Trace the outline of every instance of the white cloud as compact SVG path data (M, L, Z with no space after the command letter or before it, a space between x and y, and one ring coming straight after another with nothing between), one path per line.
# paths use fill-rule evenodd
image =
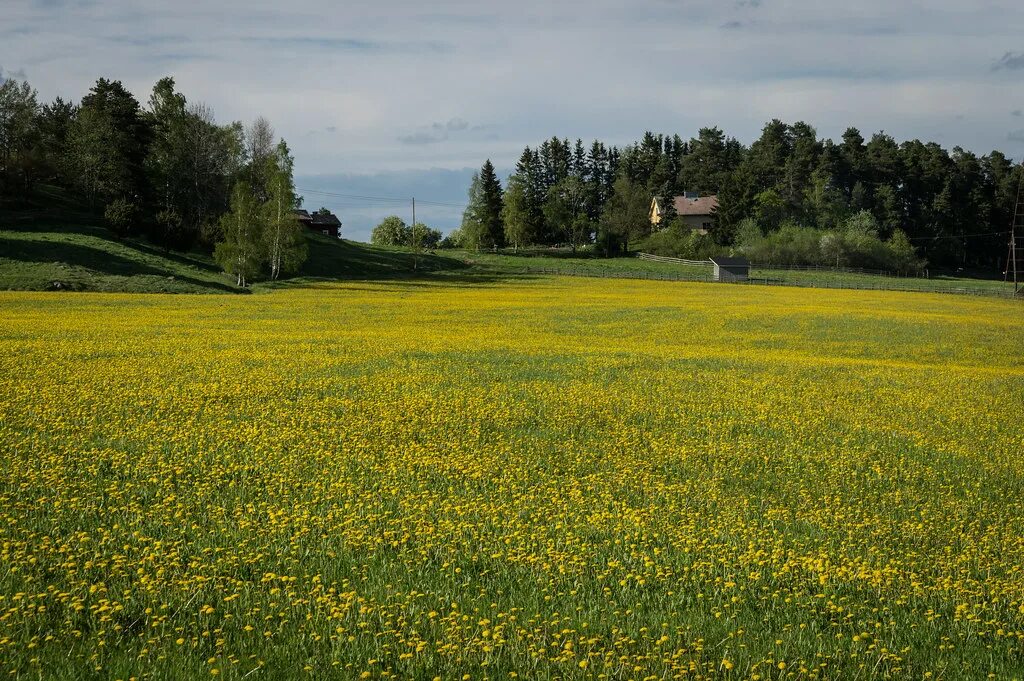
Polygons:
M1021 106L1012 86L1020 72L1011 69L1022 47L1024 7L1011 3L933 0L925 5L877 0L863 2L670 0L563 2L524 0L516 4L439 0L428 7L412 0L294 0L283 5L269 0L175 0L105 0L101 3L5 1L0 32L0 64L11 72L23 70L43 97L80 97L98 75L121 79L143 102L156 79L172 74L188 98L208 102L223 121L266 115L293 146L298 174L376 173L413 169L476 167L488 156L501 167L511 167L523 146L553 135L626 143L647 129L691 135L700 125L717 124L748 143L770 117L809 121L823 134L838 135L849 124L868 134L881 128L898 137L920 137L983 151L1008 145L1004 114Z

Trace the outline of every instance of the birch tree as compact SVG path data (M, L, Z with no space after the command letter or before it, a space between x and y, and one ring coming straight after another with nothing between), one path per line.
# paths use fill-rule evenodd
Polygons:
M277 280L281 274L297 270L305 260L307 255L307 247L302 227L293 211L296 201L293 180L293 159L285 142L281 140L278 145L269 170L267 187L269 198L263 207L262 234L262 245L266 261L270 269L270 279Z
M222 216L220 223L223 240L217 243L214 250L214 258L226 272L236 277L236 284L244 288L259 272L261 261L260 237L262 233L260 205L246 183L238 182L233 190L230 211Z

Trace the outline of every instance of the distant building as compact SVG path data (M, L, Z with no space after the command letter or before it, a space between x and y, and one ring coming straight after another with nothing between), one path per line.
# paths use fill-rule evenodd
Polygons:
M713 221L713 214L718 206L717 196L711 195L701 197L697 193L687 192L682 195L672 197L673 205L676 214L689 229L700 234L706 234L710 231ZM657 228L664 228L669 225L662 225L662 218L666 211L660 199L656 197L652 201L650 213L651 224Z
M738 257L727 257L715 256L710 259L713 264L713 277L714 281L727 282L746 281L749 277L750 264L746 258Z
M302 209L298 209L293 211L299 222L307 228L318 231L325 235L335 238L339 238L342 223L332 212L315 212L311 214L307 211Z

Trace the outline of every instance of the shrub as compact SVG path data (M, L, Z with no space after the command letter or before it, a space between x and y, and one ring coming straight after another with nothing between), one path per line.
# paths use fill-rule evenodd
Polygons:
M107 224L114 233L119 237L124 238L130 233L137 218L138 210L134 203L122 198L117 198L106 206L104 212L104 218Z
M397 216L388 216L379 224L373 230L371 236L371 243L375 245L394 246L407 245L410 241L411 233L411 229L402 219Z
M918 271L924 266L906 235L897 229L889 241L882 241L878 234L878 224L870 212L862 211L846 219L837 230L821 230L787 222L778 229L765 234L754 220L745 220L738 229L737 249L755 263L778 266L808 266L813 265L886 270L906 274Z
M639 245L639 250L657 255L671 257L699 260L706 259L721 252L721 247L716 244L710 235L704 235L694 231L677 218L671 222L666 229L656 232L645 238Z

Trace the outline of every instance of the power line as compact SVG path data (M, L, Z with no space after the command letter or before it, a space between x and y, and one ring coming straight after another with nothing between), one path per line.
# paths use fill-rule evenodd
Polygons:
M299 188L297 186L296 190L301 192L341 198L361 200L397 202L404 203L408 202L411 198L386 197L368 196L362 195L346 194L309 189Z
M1010 233L1004 230L1005 231L989 232L982 233L960 234L940 235L930 236L912 237L908 239L912 241L919 240L957 239L962 239L970 237L992 236L1005 235Z
M403 204L412 201L411 197L387 197L349 194L302 188L295 188L300 192L345 199L365 201L380 201L399 204ZM459 204L447 202L417 199L420 204L433 206L444 207L464 208L467 204Z

